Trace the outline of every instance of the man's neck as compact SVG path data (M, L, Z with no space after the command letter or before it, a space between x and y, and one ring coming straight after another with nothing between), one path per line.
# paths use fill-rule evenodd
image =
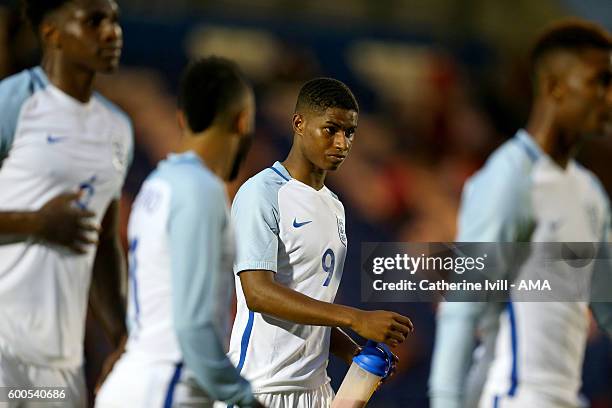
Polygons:
M287 158L282 163L289 173L290 173L291 177L309 186L318 191L324 186L324 182L326 177L327 171L318 168L305 158L297 146L294 145L291 150Z
M567 134L555 125L553 112L544 108L535 108L532 112L526 128L527 132L532 136L543 152L553 159L561 168L566 168L571 158L575 155L577 148L576 138L572 135Z
M42 62L42 66L50 82L65 93L79 101L85 103L89 101L93 92L93 82L95 78L95 72L90 70L81 68L73 64L68 63L55 53L55 55L45 54Z
M183 133L183 140L179 149L180 152L193 151L213 173L223 180L226 178L226 170L228 167L227 146L222 143L221 136L215 134L214 130L211 129L198 135Z

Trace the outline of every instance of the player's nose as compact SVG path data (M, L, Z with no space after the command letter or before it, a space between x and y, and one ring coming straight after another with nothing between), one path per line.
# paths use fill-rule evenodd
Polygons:
M339 150L343 152L347 150L350 142L346 136L346 132L342 130L337 132L336 133L334 139L334 147Z
M118 23L114 21L107 20L103 22L101 29L101 39L103 43L111 45L115 47L121 48L122 44L122 28Z

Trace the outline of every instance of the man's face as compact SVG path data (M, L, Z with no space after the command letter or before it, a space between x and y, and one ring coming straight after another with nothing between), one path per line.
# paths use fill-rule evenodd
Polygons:
M588 49L581 52L569 68L563 80L566 91L559 104L558 116L566 128L582 136L612 134L612 53L602 50Z
M64 57L75 64L96 72L113 72L118 66L123 44L122 31L118 21L118 6L114 0L75 0L65 4L59 11L55 19L55 27L57 34L55 40L55 47L59 47Z
M319 169L326 170L335 170L339 168L351 149L357 125L358 115L357 111L338 108L329 108L322 112L308 112L294 115L294 130L301 138L302 151L306 158Z

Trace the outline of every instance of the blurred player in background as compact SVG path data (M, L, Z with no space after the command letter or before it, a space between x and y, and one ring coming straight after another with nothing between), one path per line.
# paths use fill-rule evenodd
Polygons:
M339 81L327 77L308 81L301 89L293 117L293 145L286 160L262 171L247 181L240 189L232 205L232 218L237 234L237 257L234 267L237 278L238 309L232 332L229 355L244 377L249 380L258 399L267 407L328 407L333 396L326 370L330 350L349 364L360 347L339 328L350 328L362 336L394 346L404 341L412 326L409 319L393 312L360 310L333 303L341 279L347 246L344 208L338 197L324 185L327 172L338 169L349 153L357 129L358 103L349 88Z
M606 242L609 234L610 209L608 199L596 176L578 164L573 158L578 146L586 137L612 132L612 42L609 33L596 25L580 21L567 21L553 26L540 37L532 51L532 74L534 81L534 100L528 124L493 154L482 170L469 180L464 189L457 240L467 242ZM487 368L486 382L480 401L480 407L531 407L546 408L577 407L582 365L589 323L587 302L510 302L506 305L479 303L442 303L439 310L437 334L430 383L433 408L473 407L478 399ZM486 356L474 368L479 374L471 389L464 382L470 366L476 327L484 315L483 340ZM593 303L592 308L601 327L612 333L610 303Z
M125 114L92 90L95 73L113 71L117 68L122 47L122 31L118 21L118 5L112 0L29 0L24 3L25 11L42 44L42 65L11 76L0 83L0 241L0 342L0 386L24 389L36 386L52 386L67 387L67 400L57 406L86 406L86 393L82 366L85 319L91 282L91 306L116 346L125 333L124 308L120 288L124 260L118 235L118 201L126 174L133 142L131 124Z
M235 178L248 149L254 127L254 98L252 90L234 64L224 59L211 57L194 62L185 71L180 86L178 119L184 136L182 153L170 155L145 181L135 201L129 223L130 252L129 257L130 288L128 301L129 335L126 352L117 363L99 392L96 407L130 407L211 406L216 399L244 407L260 407L254 398L249 383L242 378L225 354L225 340L229 332L233 275L231 271L234 253L233 235L229 223L229 208L224 182Z

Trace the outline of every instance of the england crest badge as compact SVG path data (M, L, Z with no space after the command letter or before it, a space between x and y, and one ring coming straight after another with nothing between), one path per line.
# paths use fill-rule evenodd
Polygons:
M112 163L115 169L119 172L124 172L127 166L128 158L128 154L127 150L118 135L112 135L111 139Z
M346 247L347 245L347 240L345 228L345 223L344 219L340 218L341 217L336 216L337 220L337 224L338 228L339 238L342 244Z

